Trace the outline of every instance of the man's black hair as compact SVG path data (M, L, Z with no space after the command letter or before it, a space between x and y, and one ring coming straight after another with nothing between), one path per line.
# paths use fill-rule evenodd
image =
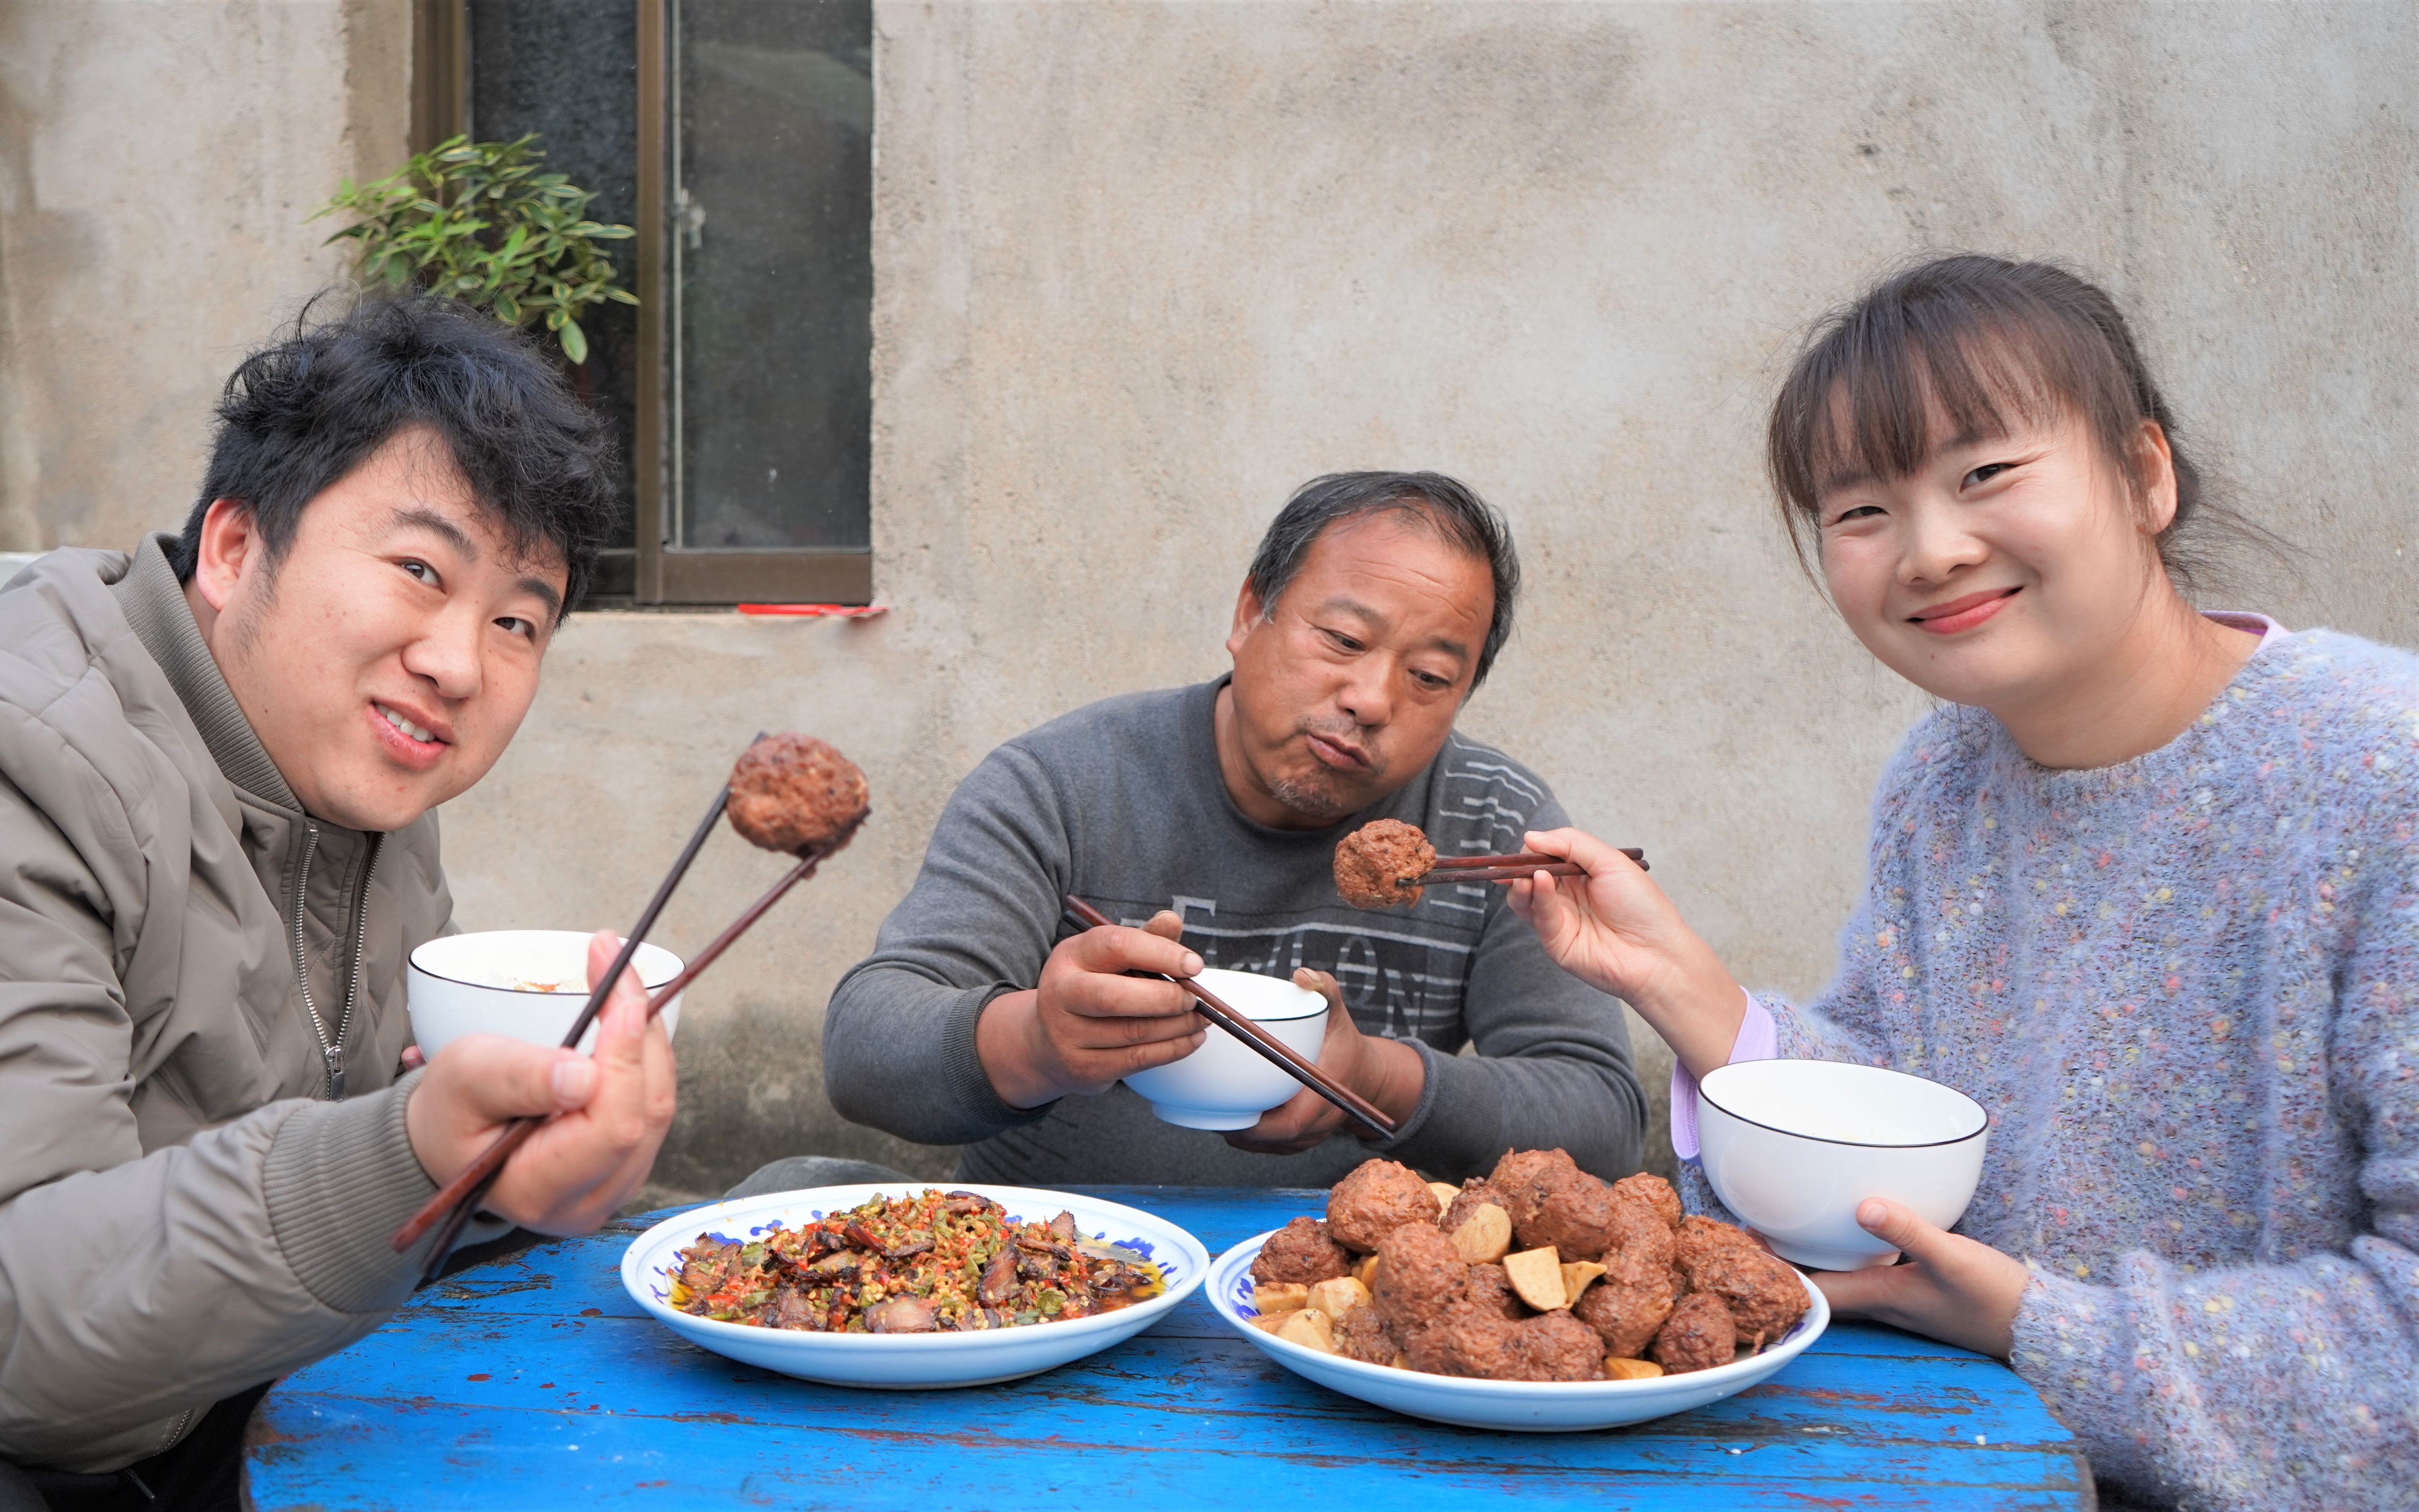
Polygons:
M1414 517L1437 530L1446 541L1487 562L1494 589L1492 619L1476 662L1471 690L1483 683L1512 627L1520 570L1510 530L1501 514L1462 483L1437 472L1360 471L1324 475L1306 483L1290 499L1265 532L1246 576L1267 614L1300 570L1316 540L1330 527L1368 514L1392 513Z
M203 487L170 559L181 581L196 569L203 521L212 501L227 497L248 505L273 565L290 547L303 507L399 433L422 425L438 435L507 548L520 555L554 547L568 567L564 612L578 605L617 516L613 449L606 422L576 398L559 369L524 334L455 300L417 294L362 300L341 316L321 320L307 309L280 341L248 356L230 377L219 404L212 453Z

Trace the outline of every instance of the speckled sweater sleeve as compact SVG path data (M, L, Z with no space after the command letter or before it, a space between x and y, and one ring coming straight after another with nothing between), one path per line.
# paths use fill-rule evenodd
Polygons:
M2324 1050L2342 1124L2361 1135L2360 1189L2369 1201L2366 1227L2342 1252L2190 1273L2138 1250L2125 1254L2105 1282L2036 1269L2016 1322L2013 1365L2083 1440L2098 1473L2194 1508L2410 1508L2419 1494L2419 803L2370 816L2363 878L2334 884L2345 921L2333 1039ZM2264 1229L2271 1214L2241 1211L2208 1219ZM2283 1056L2295 1048L2252 1043L2242 1053ZM2275 1205L2301 1200L2287 1187L2270 1193Z

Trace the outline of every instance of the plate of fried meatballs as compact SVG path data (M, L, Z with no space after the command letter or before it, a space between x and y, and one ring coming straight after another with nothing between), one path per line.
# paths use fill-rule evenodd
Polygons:
M1769 1378L1821 1335L1830 1315L1820 1291L1736 1227L1684 1213L1677 1196L1662 1179L1642 1173L1608 1184L1556 1150L1507 1152L1488 1176L1456 1186L1427 1182L1394 1161L1367 1161L1330 1190L1324 1217L1304 1216L1234 1247L1211 1264L1205 1289L1226 1320L1280 1365L1326 1387L1410 1415L1472 1427L1538 1431L1575 1431L1645 1421L1717 1401Z

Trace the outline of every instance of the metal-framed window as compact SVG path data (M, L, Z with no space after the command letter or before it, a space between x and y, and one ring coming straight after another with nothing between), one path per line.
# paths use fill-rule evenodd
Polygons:
M417 0L412 135L415 150L459 132L502 139L537 130L553 166L600 193L591 213L634 225L624 273L640 305L610 307L589 332L593 355L578 376L582 392L622 429L628 471L627 537L601 563L596 600L639 606L725 605L751 601L864 603L870 600L871 0Z

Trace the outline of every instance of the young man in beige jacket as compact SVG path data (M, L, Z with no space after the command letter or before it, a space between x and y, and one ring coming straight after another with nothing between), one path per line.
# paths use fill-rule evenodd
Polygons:
M393 1230L515 1115L562 1113L505 1168L485 1214L548 1233L592 1229L642 1181L673 1111L671 1053L625 978L590 1057L481 1035L450 1045L421 1071L408 1045L404 971L411 949L453 926L433 810L485 775L531 706L548 638L584 588L614 507L603 430L530 343L457 303L416 299L369 303L253 355L229 380L207 483L181 536L151 535L131 554L66 548L39 559L0 591L0 1506L31 1477L52 1507L234 1505L237 1439L262 1385L370 1332L409 1293L427 1254L391 1252ZM614 941L598 936L589 969L606 970Z

